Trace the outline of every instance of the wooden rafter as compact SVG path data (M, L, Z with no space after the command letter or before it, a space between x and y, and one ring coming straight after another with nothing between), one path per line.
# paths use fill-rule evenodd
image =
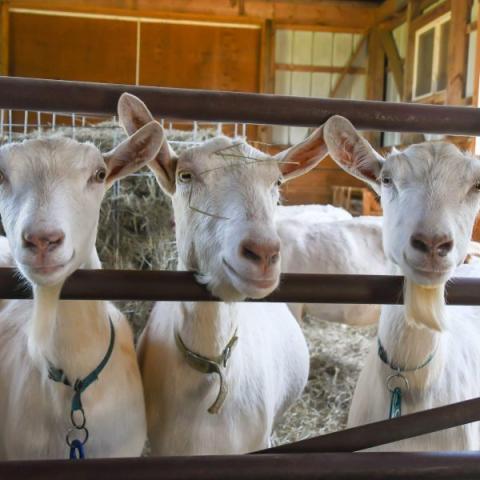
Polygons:
M352 53L349 59L346 64L342 69L338 78L335 84L331 89L329 97L335 97L339 90L344 80L348 74L354 72L355 69L354 64L356 61L365 44L367 36L363 36L355 49ZM365 69L362 70L365 71Z
M448 52L448 63L447 67L448 79L447 86L446 103L451 104L460 104L464 98L466 85L467 67L468 42L467 27L469 21L470 7L468 0L461 1L451 1L451 17Z
M403 97L404 80L403 67L403 61L399 53L395 40L391 31L380 30L380 36L382 44L383 49L387 57L389 67L392 72L397 89L398 92L401 98Z

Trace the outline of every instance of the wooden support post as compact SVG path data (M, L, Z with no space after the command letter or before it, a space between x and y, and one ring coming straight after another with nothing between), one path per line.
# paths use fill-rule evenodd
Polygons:
M0 0L0 75L8 75L9 71L9 0Z
M476 23L477 25L477 31L475 51L475 60L474 81L474 85L472 102L472 106L476 108L480 107L480 49L480 15L477 15ZM476 155L480 154L480 136L477 136L475 139L474 151Z
M275 31L272 20L267 19L264 23L262 29L261 51L260 64L259 89L260 93L274 93L275 89ZM263 126L258 127L258 136L259 140L269 144L272 140L272 126L263 125Z
M368 61L367 94L367 100L376 100L380 101L384 100L385 72L385 56L382 46L380 28L374 28L369 32L368 39L368 50L369 54ZM369 141L376 146L380 146L380 142L381 136L379 132L369 132L366 136Z
M470 5L469 0L456 0L451 2L451 18L448 51L448 64L447 68L448 78L446 97L446 103L449 104L459 105L463 103L465 93L467 62L468 45L467 24L469 23Z
M388 64L389 68L392 72L397 89L401 98L403 98L404 81L403 66L403 61L400 56L392 31L380 30L382 45L383 48L388 60Z
M413 21L420 13L420 6L418 1L414 0L409 0L407 8L406 20L407 36L407 44L404 68L404 81L402 101L410 102L412 100L413 84L413 76L415 44L415 33L411 26Z

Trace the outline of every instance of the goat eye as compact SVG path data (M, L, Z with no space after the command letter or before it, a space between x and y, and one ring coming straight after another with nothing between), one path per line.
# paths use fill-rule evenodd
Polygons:
M279 178L276 182L276 186L279 187L281 186L283 182L282 179L283 178Z
M192 178L192 173L187 171L180 171L177 175L178 180L182 183L187 183L191 182Z
M381 177L381 181L384 186L391 186L392 184L392 178L390 176L386 175L385 175Z
M106 169L102 167L98 169L97 169L94 175L94 180L98 183L102 183L105 181L106 177Z
M4 183L5 179L5 174L4 176L3 172L0 171L0 185Z
M479 180L477 181L476 181L473 187L474 190L478 192L480 192L480 180Z

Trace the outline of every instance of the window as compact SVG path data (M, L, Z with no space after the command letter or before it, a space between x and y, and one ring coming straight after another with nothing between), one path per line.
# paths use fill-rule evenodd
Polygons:
M447 72L448 50L450 27L450 12L420 29L416 32L415 37L414 85L413 98L418 99L425 97L446 89L448 79Z
M318 30L297 30L278 28L275 35L275 93L281 95L290 95L320 98L327 98L333 96L339 98L364 99L366 91L366 71L367 55L366 40L363 35L346 32L331 32ZM308 128L275 126L272 130L273 134L273 142L277 144L294 144L304 139L308 134ZM345 66L349 67L345 73Z

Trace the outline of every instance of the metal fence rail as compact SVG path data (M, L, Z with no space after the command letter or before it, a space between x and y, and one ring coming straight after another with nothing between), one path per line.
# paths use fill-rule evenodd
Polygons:
M373 480L382 478L455 479L480 478L480 454L454 453L449 454L403 453L399 454L347 453L453 427L480 420L480 398L306 440L245 456L162 457L158 458L92 460L78 462L54 461L0 462L0 478L45 479L65 478L140 479L239 479L252 478L259 479L337 479L344 478ZM88 115L115 115L117 102L121 92L128 91L142 98L156 116L172 119L301 126L318 126L335 114L346 116L359 128L385 131L480 135L480 109L392 103L291 97L269 95L146 87L5 77L0 77L0 106L5 109L42 111ZM156 300L183 300L202 301L215 300L203 286L198 284L192 272L102 270L79 270L68 279L62 292L62 299ZM285 274L278 289L262 301L311 303L368 303L397 304L402 302L403 277L344 275L307 275ZM452 304L480 305L480 279L459 278L447 286L447 302ZM31 298L31 291L17 276L14 269L0 269L0 298ZM333 450L344 453L319 453Z
M363 450L418 436L435 432L470 423L480 421L480 398L473 399L406 415L389 420L385 420L364 425L275 447L257 452L257 454L284 453L292 454L297 453L353 452Z
M480 453L454 453L448 454L426 453L325 453L296 455L287 454L267 455L170 457L119 459L85 460L72 462L67 460L6 462L0 463L0 478L30 480L54 480L59 479L80 480L91 479L114 480L241 480L247 479L264 480L319 480L338 480L348 478L358 480L432 479L449 479L462 480L480 478Z
M169 271L103 270L78 270L68 278L62 291L61 298L77 300L83 299L98 300L145 300L168 301L217 301L202 284L197 283L194 272ZM403 277L397 276L366 275L316 274L282 274L280 286L270 295L262 299L248 301L271 302L323 303L388 304L401 304L403 300ZM480 279L472 278L453 278L446 288L448 304L473 305L480 305ZM17 270L9 268L0 268L0 299L22 299L31 298L31 292L26 282L18 277Z
M0 106L5 109L22 110L33 110L66 113L74 112L83 115L115 115L118 97L126 91L137 95L145 101L154 115L164 118L207 121L314 127L324 123L331 115L338 114L349 118L357 128L387 131L473 135L480 134L480 110L476 108L380 102L309 98L259 94L180 89L80 82L73 82L12 77L0 77Z

